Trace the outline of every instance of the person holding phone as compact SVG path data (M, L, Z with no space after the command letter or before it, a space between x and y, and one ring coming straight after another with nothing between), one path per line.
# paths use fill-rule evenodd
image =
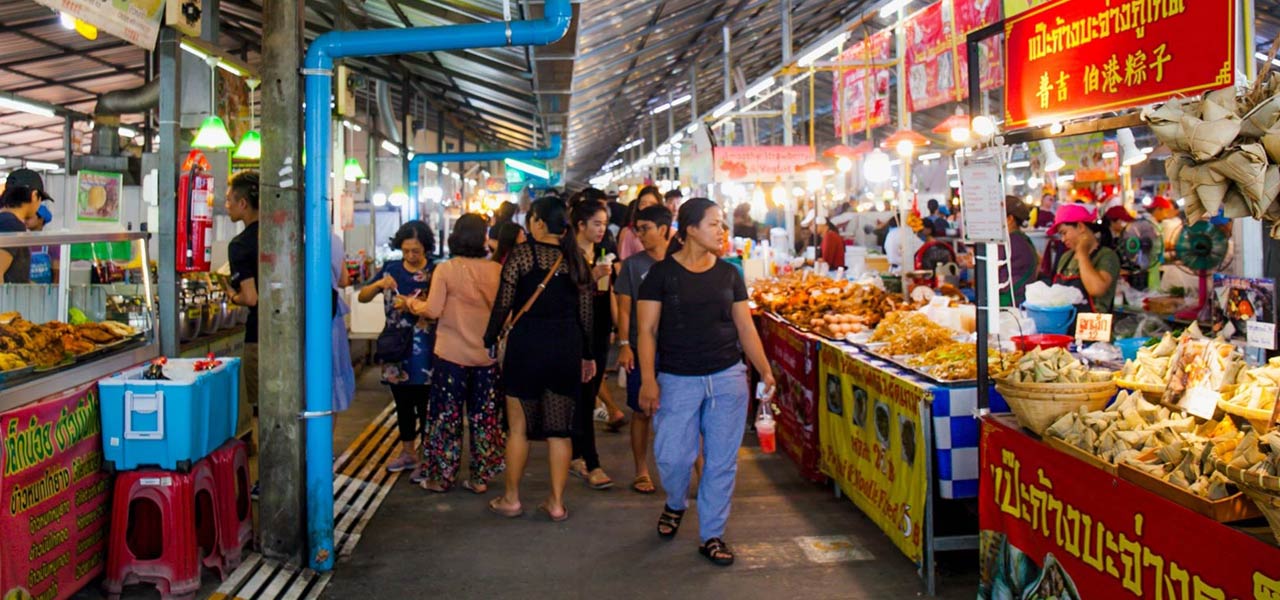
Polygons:
M1071 204L1063 207L1057 212L1053 226L1048 231L1050 236L1058 235L1069 250L1058 259L1054 272L1053 283L1078 288L1086 300L1076 308L1079 312L1108 313L1112 311L1120 269L1120 259L1116 252L1099 241L1099 237L1103 232L1104 226L1097 222L1096 214L1083 205Z
M406 308L404 297L413 298L426 293L430 285L431 266L429 249L434 247L434 236L428 225L418 219L404 223L391 240L391 247L402 252L402 260L387 260L372 282L360 290L357 300L366 304L381 294L386 314L385 328L400 331L412 330L412 342L402 359L382 364L382 382L390 387L395 404L402 454L386 467L391 472L415 469L410 478L415 485L422 482L425 473L414 441L425 431L431 359L434 343L434 327L430 321L417 317Z
M640 407L654 419L655 431L654 453L667 498L657 525L658 535L668 540L676 536L686 509L691 473L701 445L705 463L698 490L701 554L718 566L732 565L735 556L723 539L736 477L737 457L746 425L749 388L743 353L757 370L766 390L761 401L770 398L776 383L751 317L745 283L738 269L718 257L728 230L722 209L707 198L693 198L681 206L678 215L679 230L664 260L652 266L640 287L637 304L639 367L641 372Z

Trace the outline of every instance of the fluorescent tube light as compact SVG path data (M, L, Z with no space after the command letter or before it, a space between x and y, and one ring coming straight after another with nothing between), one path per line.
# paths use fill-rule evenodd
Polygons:
M744 95L749 98L756 96L770 89L776 82L775 77L770 76L765 79L747 88L747 89Z
M51 108L43 106L11 97L4 96L0 96L0 107L40 116L52 118L56 116L56 112Z
M842 32L799 58L797 64L802 67L807 67L836 49L846 41L849 36L849 32Z

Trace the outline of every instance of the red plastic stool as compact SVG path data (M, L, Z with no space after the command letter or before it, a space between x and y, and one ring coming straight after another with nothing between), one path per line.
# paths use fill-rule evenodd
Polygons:
M218 572L220 579L225 579L237 565L229 565L218 544L218 533L221 521L217 508L218 491L212 463L207 457L196 462L190 473L194 483L194 495L193 499L195 520L196 543L202 565Z
M250 478L247 456L247 446L243 440L233 438L212 452L207 459L212 465L216 503L216 511L218 527L218 546L229 572L241 563L244 549L252 542L253 532L250 493Z
M122 471L117 474L114 489L106 571L103 584L110 598L117 599L126 585L142 582L156 585L164 599L192 597L200 586L200 568L197 537L196 478L191 474L154 470Z

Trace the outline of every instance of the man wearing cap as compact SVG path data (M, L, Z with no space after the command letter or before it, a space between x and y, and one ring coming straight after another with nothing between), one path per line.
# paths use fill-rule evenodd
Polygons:
M1037 279L1039 258L1035 245L1022 229L1024 224L1029 221L1031 209L1017 196L1009 195L1005 197L1006 219L1009 235L1009 245L999 245L999 261L1002 266L1008 259L1008 268L999 268L1000 290L1000 306L1020 306L1025 299L1025 287Z
M42 201L53 199L44 192L43 181L37 173L29 169L22 168L11 172L7 179L4 192L0 197L0 234L11 233L23 233L28 231L28 222L38 218ZM31 279L31 264L30 250L26 248L0 248L0 283L29 283Z
M1097 221L1096 213L1083 205L1069 204L1059 209L1055 216L1055 222L1047 233L1060 236L1068 250L1058 261L1053 276L1053 283L1078 288L1086 299L1077 309L1082 312L1108 313L1112 311L1115 293L1120 271L1120 259L1114 250L1100 244L1098 236L1104 229Z

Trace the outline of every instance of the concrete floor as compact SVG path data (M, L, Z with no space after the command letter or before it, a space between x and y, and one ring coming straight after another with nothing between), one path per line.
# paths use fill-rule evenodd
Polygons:
M745 598L850 599L910 598L922 595L923 587L914 566L846 499L836 499L829 488L803 481L786 457L759 453L751 433L742 452L732 517L725 537L738 554L735 567L716 568L698 554L696 504L692 508L676 541L659 540L653 528L663 503L662 493L646 496L631 492L628 485L633 474L627 436L599 431L597 439L604 466L619 484L610 491L592 491L578 479L571 479L566 502L572 518L558 525L531 510L547 492L546 445L535 443L523 490L530 515L510 521L488 513L484 503L498 493L499 484L481 498L459 488L443 495L430 494L401 478L364 531L351 559L340 563L323 597L337 599L364 597L393 598L612 598L720 596ZM942 554L940 597L972 599L977 593L976 552ZM366 374L352 419L370 403L381 409L390 395L367 384Z
M350 558L339 563L323 597L332 599L369 598L686 598L698 596L810 600L911 598L924 595L915 567L846 499L836 499L829 488L801 480L787 457L759 453L749 432L742 452L733 512L725 538L738 553L735 567L714 567L697 553L697 505L693 504L676 541L659 540L653 530L664 499L661 494L642 496L629 490L632 471L628 437L599 430L597 439L604 466L619 484L610 491L594 491L572 478L566 498L572 518L558 525L531 511L548 488L545 444L534 443L524 488L529 515L510 521L487 512L484 503L498 493L500 483L482 498L459 489L443 495L430 494L401 478L373 517ZM377 367L360 372L357 399L338 421L334 453L341 453L391 400L388 390L379 384ZM939 598L974 599L978 580L976 552L941 554ZM124 598L159 598L151 586L130 586ZM218 579L208 572L198 598L206 598L218 587ZM74 596L78 599L101 599L99 588L93 585ZM625 397L615 385L614 398Z

